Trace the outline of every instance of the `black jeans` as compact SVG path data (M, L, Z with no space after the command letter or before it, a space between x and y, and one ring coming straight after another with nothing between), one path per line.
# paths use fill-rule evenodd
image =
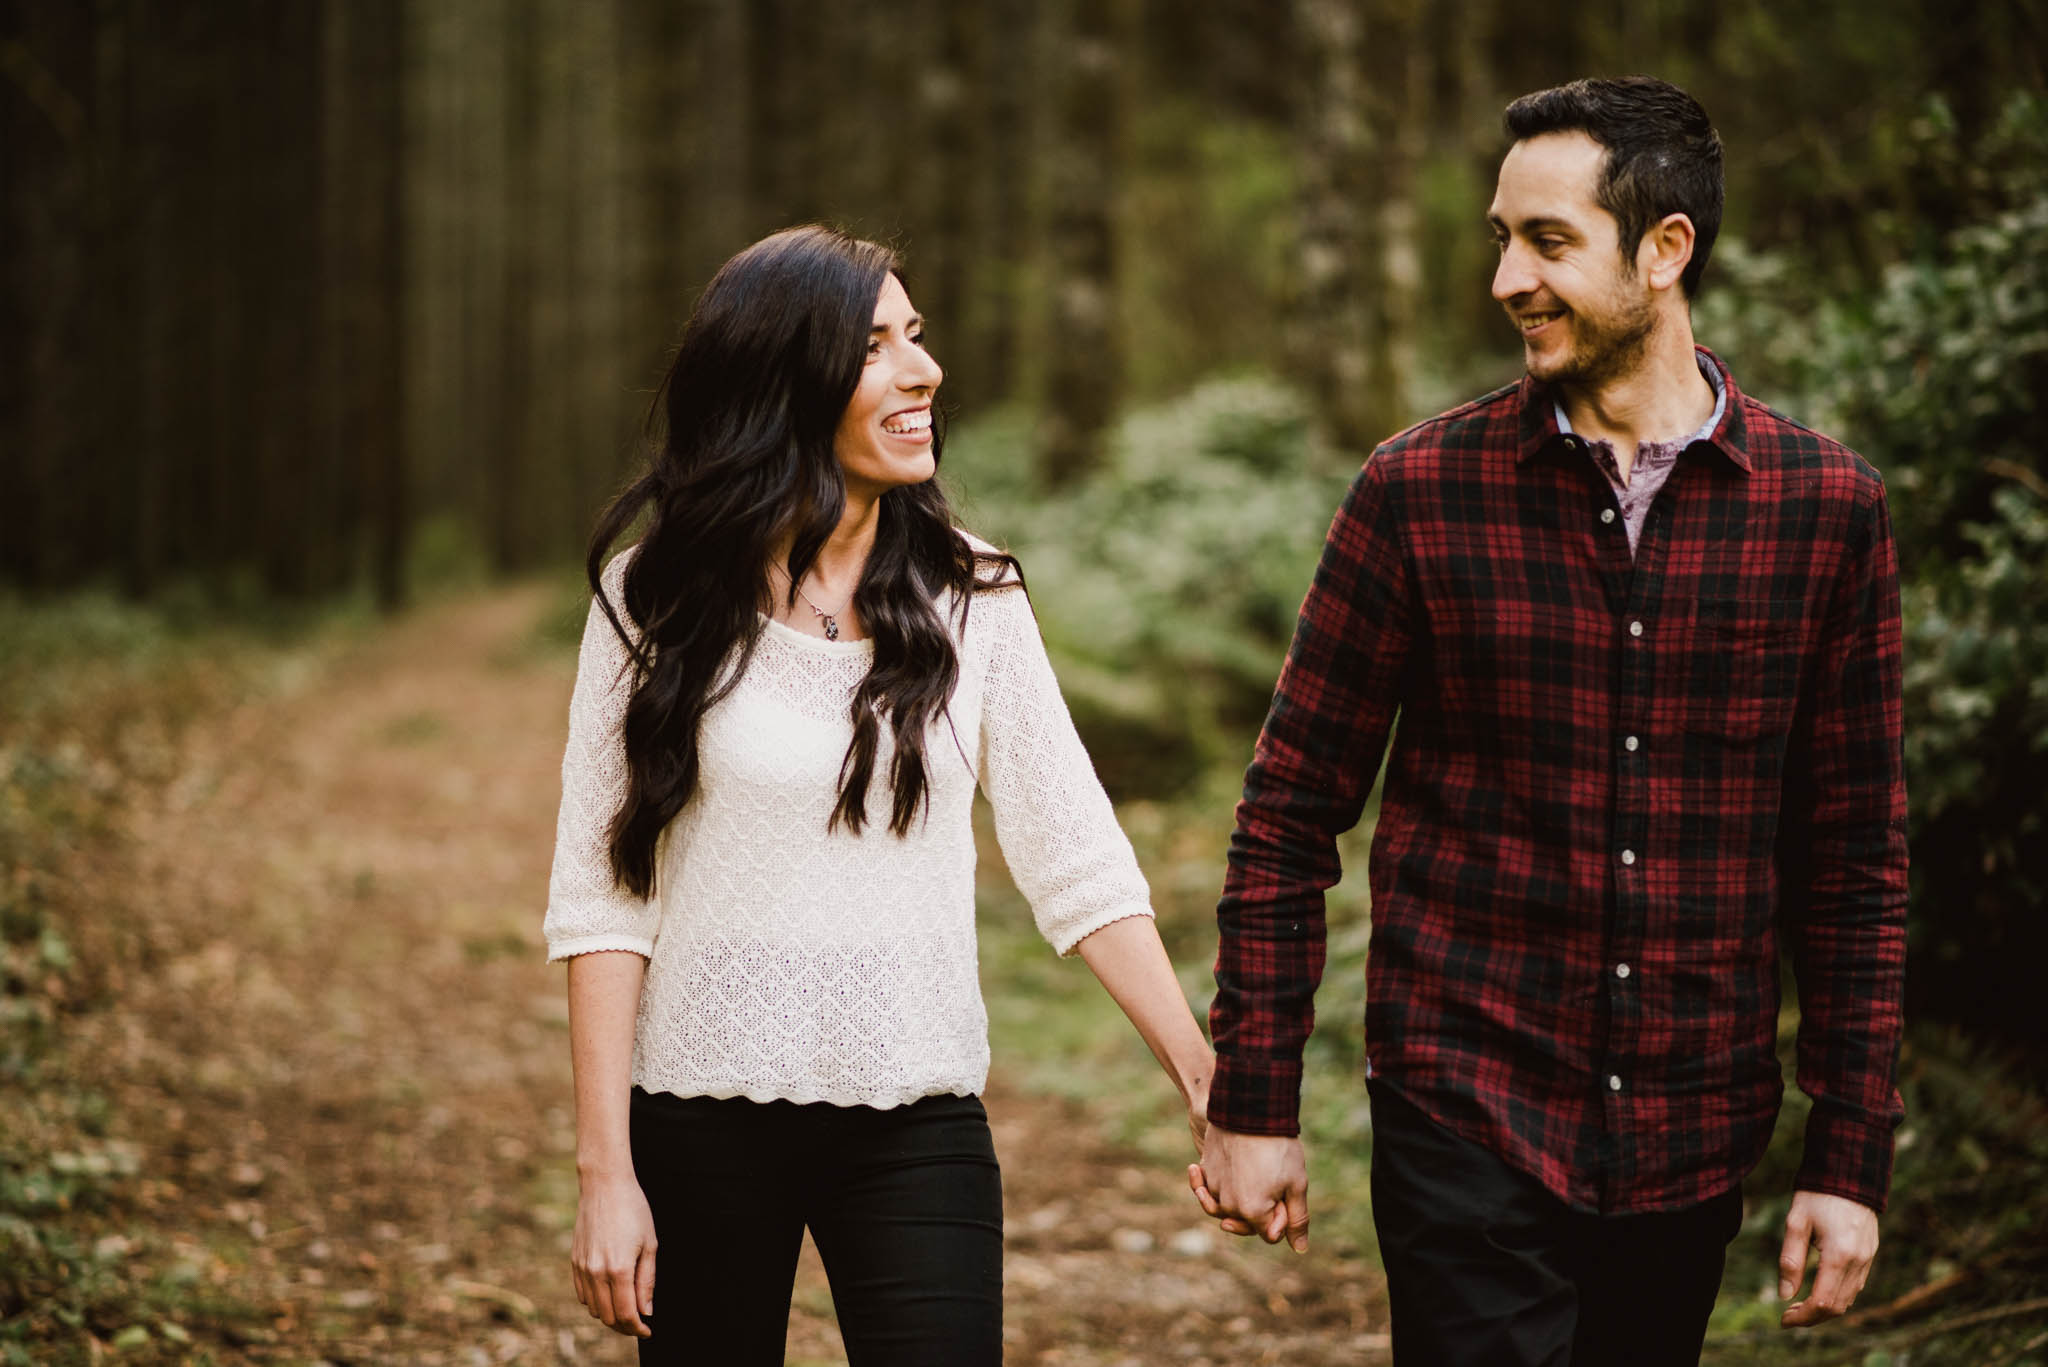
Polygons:
M1637 1367L1696 1366L1721 1279L1725 1250L1741 1223L1741 1193L1736 1189L1684 1211L1607 1217L1575 1210L1483 1147L1444 1130L1388 1085L1370 1084L1374 1135L1371 1182L1375 1222L1389 1284L1395 1367Z
M742 1367L783 1362L796 1262L807 1225L825 1265L850 1367L976 1367L1001 1363L1002 1225L1000 1177L985 1112L978 1098L946 1095L890 1109L649 1094L635 1088L631 1105L631 1142L636 1175L650 1202L658 1244L652 1337L639 1341L641 1363Z

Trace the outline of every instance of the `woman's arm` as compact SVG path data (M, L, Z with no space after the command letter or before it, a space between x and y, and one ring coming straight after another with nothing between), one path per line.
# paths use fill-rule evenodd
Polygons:
M1188 1122L1199 1153L1205 1133L1207 1096L1215 1058L1186 1001L1152 918L1133 916L1109 923L1079 941L1077 952L1127 1016L1181 1093L1188 1108Z
M637 1008L647 960L629 951L602 951L574 956L568 966L569 1021L574 1078L579 1204L572 1246L572 1270L579 1301L610 1328L642 1338L651 1333L639 1317L652 1312L656 1243L652 1217L634 1171L629 1132L631 1064Z
M1214 1057L1185 1000L1153 923L1148 886L1064 704L1027 598L1018 587L982 595L973 606L977 628L991 634L981 722L979 778L992 807L999 842L1018 886L1031 903L1039 929L1061 954L1078 952L1126 1014L1191 1106L1190 1127L1200 1142Z

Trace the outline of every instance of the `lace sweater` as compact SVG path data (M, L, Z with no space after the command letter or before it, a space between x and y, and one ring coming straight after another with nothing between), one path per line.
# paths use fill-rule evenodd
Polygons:
M549 962L596 950L628 950L649 957L636 1023L632 1076L648 1092L890 1107L933 1094L979 1094L988 1072L987 1020L977 977L972 804L977 784L991 801L999 844L1044 936L1061 955L1108 922L1150 912L1148 888L1065 708L1024 591L1013 587L977 593L956 644L960 677L948 710L926 738L930 812L900 839L887 829L889 732L885 724L866 811L885 815L858 836L827 828L851 731L850 698L872 662L872 641L826 642L770 620L742 680L700 723L700 789L662 837L654 897L640 900L613 886L605 832L626 791L620 728L633 683L626 650L594 601L585 629L572 705L545 932ZM610 601L621 603L622 555L605 574Z

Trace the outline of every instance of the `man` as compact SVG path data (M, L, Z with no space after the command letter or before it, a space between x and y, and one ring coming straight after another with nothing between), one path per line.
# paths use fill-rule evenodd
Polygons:
M1492 290L1522 335L1523 381L1400 434L1373 453L1337 513L1247 778L1221 904L1209 1138L1190 1184L1227 1229L1307 1248L1306 1174L1296 1121L1301 1055L1324 957L1323 892L1340 876L1334 838L1357 822L1398 713L1372 855L1366 1063L1374 1116L1373 1206L1390 1287L1397 1364L1694 1363L1741 1214L1739 1184L1767 1147L1782 1092L1775 1050L1780 943L1790 948L1801 994L1798 1084L1814 1100L1781 1253L1781 1298L1793 1297L1816 1250L1816 1284L1782 1319L1809 1325L1845 1311L1867 1277L1892 1164L1906 899L1899 610L1894 550L1880 478L1854 454L1744 396L1720 360L1694 344L1688 310L1721 218L1721 144L1701 106L1673 85L1642 77L1578 82L1516 100L1490 219L1502 253Z

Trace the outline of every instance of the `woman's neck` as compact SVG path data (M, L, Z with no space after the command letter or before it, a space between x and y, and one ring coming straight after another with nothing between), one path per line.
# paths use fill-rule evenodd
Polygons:
M840 630L850 637L863 634L852 602L874 544L879 523L879 500L857 498L850 491L841 518L795 586L800 599L792 609L785 596L790 584L789 557L794 537L785 536L774 547L770 581L776 585L774 617L811 634L823 634L821 613L832 613Z
M823 589L835 602L850 599L859 582L875 541L879 522L879 499L857 499L849 493L840 521L820 549L808 572L807 581ZM783 564L787 567L787 544L781 548Z

